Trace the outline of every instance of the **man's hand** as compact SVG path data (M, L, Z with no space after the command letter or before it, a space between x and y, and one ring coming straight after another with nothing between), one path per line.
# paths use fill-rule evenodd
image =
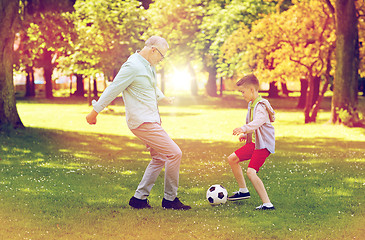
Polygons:
M239 135L243 133L244 133L242 129L243 128L235 128L233 131L233 135Z
M94 110L92 110L86 117L86 121L91 125L92 125L96 124L97 120L97 117L98 113Z
M162 101L168 104L173 104L175 99L175 97L165 97L165 99L164 97Z

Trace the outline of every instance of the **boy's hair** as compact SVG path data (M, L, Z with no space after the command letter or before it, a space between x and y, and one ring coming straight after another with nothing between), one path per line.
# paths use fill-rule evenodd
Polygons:
M240 79L236 84L237 86L241 86L249 84L249 85L253 85L256 89L259 89L259 81L254 74L250 74L248 75L247 75Z

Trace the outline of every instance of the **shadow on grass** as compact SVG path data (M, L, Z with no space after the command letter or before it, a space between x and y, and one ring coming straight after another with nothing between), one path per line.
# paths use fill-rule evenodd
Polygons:
M0 136L0 170L2 177L0 184L1 201L0 206L11 211L18 211L32 219L53 224L70 222L74 223L89 215L93 218L100 214L106 218L111 217L116 211L121 215L129 211L128 202L138 184L151 157L139 139L123 136L59 131L27 128L27 129ZM365 202L363 188L365 180L364 176L365 158L363 150L365 142L353 142L329 138L303 139L305 138L277 138L277 152L269 158L259 173L276 208L275 217L265 226L266 231L285 231L289 228L311 235L310 231L322 231L324 227L330 232L350 226L352 219L361 219L365 212L360 208ZM263 231L263 227L256 224L267 220L266 216L252 211L261 202L250 183L247 184L251 190L252 199L246 202L230 203L223 207L211 208L205 199L206 189L212 184L221 183L230 191L236 190L237 186L226 160L227 156L241 145L218 141L204 141L184 139L175 140L184 153L180 173L180 184L179 195L196 209L193 215L187 215L189 219L205 219L208 213L213 211L215 215L210 217L213 221L218 215L221 220L230 224L233 212L245 213L235 217L237 223L251 221L254 226L250 231ZM160 175L151 193L150 199L152 206L160 206L163 195L163 174ZM247 168L247 163L242 163L243 168Z

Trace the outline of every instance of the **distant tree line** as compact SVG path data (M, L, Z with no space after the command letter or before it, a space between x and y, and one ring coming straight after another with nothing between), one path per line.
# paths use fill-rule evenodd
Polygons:
M191 94L198 95L197 72L206 72L205 89L206 95L217 97L217 80L226 81L236 80L247 73L254 72L263 81L270 82L270 95L276 94L279 83L285 91L287 82L294 81L301 82L302 92L298 106L304 109L306 123L315 122L321 101L329 86L333 86L332 111L332 122L355 126L362 123L357 111L358 97L357 93L359 76L365 76L365 66L364 62L365 48L363 44L365 37L365 5L363 1L349 0L314 0L308 1L274 0L217 0L213 1L201 0L164 0L146 1L128 0L124 1L106 0L18 0L14 1L0 0L3 11L0 16L0 97L0 126L22 127L16 108L13 81L13 69L26 72L26 96L35 96L34 77L34 68L44 68L45 92L47 98L53 98L52 75L56 67L66 75L74 74L77 78L77 88L74 95L84 96L83 76L92 77L101 72L107 79L113 79L122 64L131 53L143 46L143 40L154 34L165 37L170 45L169 60L162 63L159 68L164 86L164 73L172 70L175 65L186 66L192 77ZM19 44L18 48L14 51L13 47L15 38Z

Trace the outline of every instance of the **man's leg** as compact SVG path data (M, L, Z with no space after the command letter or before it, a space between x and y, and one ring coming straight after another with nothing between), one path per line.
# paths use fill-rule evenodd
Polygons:
M179 170L182 154L181 150L177 145L168 135L160 125L156 123L145 123L138 128L131 131L146 144L152 148L155 153L151 162L146 169L144 176L136 192L135 198L143 197L147 197L163 166L165 163L165 191L164 198L167 200L172 201L176 198L179 181Z
M146 169L142 179L138 186L134 196L135 197L139 199L145 199L148 197L151 190L154 185L156 180L165 164L165 159L162 159L160 155L154 150L150 147L148 145L147 147L150 151L150 152L152 159Z

